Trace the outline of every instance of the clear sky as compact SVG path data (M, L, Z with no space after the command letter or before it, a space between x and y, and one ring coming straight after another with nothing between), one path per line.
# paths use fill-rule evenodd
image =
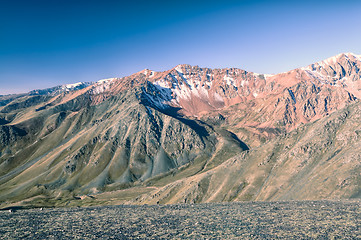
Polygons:
M259 73L276 73L286 71L313 63L343 52L351 52L361 55L361 1L344 0L340 1L327 0L279 1L232 1L224 0L192 1L188 0L178 1L125 1L89 0L85 1L67 0L0 0L0 94L26 92L30 90L83 81L95 81L105 78L126 76L146 68L158 71L167 70L184 63L214 68L227 67L235 67Z

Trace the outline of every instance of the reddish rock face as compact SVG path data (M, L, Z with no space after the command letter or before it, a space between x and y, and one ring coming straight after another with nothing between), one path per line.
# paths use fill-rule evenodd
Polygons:
M178 113L190 117L200 118L217 113L221 114L227 118L230 125L234 127L244 127L260 133L260 129L271 128L281 128L285 130L292 130L300 124L316 120L354 101L361 97L361 70L361 57L350 53L338 55L317 63L305 67L274 75L258 74L234 68L218 69L203 68L184 64L164 72L156 72L147 69L125 78L115 79L89 87L93 89L92 94L93 104L97 104L108 97L134 87L141 86L148 82L156 87L157 91L149 94L158 99L152 102L154 108L174 107L178 109Z
M208 186L213 180L208 178L209 171L218 166L229 168L234 156L260 164L248 169L240 165L234 176L239 176L240 170L265 177L267 173L257 172L257 168L282 159L285 150L292 148L286 144L292 140L296 147L287 158L291 164L289 170L293 175L295 160L302 167L309 156L293 157L308 153L318 161L319 157L313 154L318 149L329 148L329 155L334 156L333 142L357 144L359 116L357 101L361 96L361 57L350 53L336 56L306 67L274 75L257 74L234 68L218 69L201 68L197 66L179 65L169 71L157 72L146 69L127 77L101 80L95 83L76 83L19 95L0 96L0 202L14 196L19 200L41 195L67 199L75 194L97 194L101 191L113 191L127 188L153 186L153 181L160 181L160 185L170 184L165 190L173 188L178 180L185 179L186 186L192 186L193 180L186 182L193 177L201 182L195 188ZM340 131L335 141L334 133L345 121L332 112L340 110L348 117L347 105L355 112L345 128L350 129L345 133ZM237 183L245 188L249 182L259 182L251 175ZM298 143L298 139L304 138L303 131L309 127L314 135L307 135L303 142ZM222 172L213 181L222 182L229 172ZM329 139L315 141L315 137L323 137L327 132ZM354 165L348 165L347 171L342 172L346 176L353 169ZM284 140L285 149L279 149L278 144ZM254 156L243 150L255 149ZM354 153L349 159L360 159ZM254 199L245 194L243 199ZM281 177L284 168L279 167ZM194 195L194 201L202 201ZM335 121L328 121L331 115ZM273 188L267 194L273 195ZM275 158L273 153L282 155ZM175 177L169 175L172 170ZM141 191L148 192L148 188Z

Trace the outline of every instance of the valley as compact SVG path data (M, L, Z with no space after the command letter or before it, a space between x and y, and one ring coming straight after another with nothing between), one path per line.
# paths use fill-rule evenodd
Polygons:
M361 195L360 155L361 107L359 102L361 77L361 57L347 52L290 72L271 75L254 73L235 68L212 69L182 64L162 73L146 69L127 77L106 79L95 82L71 84L21 94L0 96L0 208L17 207L65 207L126 204L163 204L259 201L319 200L327 199L338 200L360 199Z

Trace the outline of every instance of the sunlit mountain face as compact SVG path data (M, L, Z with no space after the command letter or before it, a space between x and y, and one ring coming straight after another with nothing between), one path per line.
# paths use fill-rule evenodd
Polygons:
M47 89L37 90L24 94L0 96L0 207L13 205L38 206L93 205L127 203L138 204L215 202L228 201L262 200L347 199L361 197L360 180L360 160L361 107L358 100L361 96L361 56L350 53L344 53L305 67L274 75L255 73L235 68L213 69L187 65L179 65L167 71L158 72L147 69L123 78L113 78L92 82L69 84Z

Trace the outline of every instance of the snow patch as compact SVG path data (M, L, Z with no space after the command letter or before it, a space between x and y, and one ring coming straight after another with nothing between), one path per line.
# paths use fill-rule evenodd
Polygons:
M83 84L85 83L81 82L77 82L79 83L69 84L65 85L65 88L69 89L74 88Z
M323 61L319 62L322 67L325 67L325 63L328 64L335 64L338 60L339 57L341 57L341 55L336 55L338 56L334 56Z
M157 80L157 81L153 83L154 85L159 86L165 88L169 88L169 85L167 81L164 80L166 79L159 79L161 80Z
M206 100L209 96L208 89L212 86L212 82L210 80L202 82L200 76L188 79L184 77L183 73L179 73L179 76L171 74L168 75L168 79L167 78L157 80L154 84L160 87L170 89L173 94L176 98L175 99L178 103L179 99L182 99L190 100L192 95Z
M117 78L109 78L107 79L102 79L96 82L97 83L93 85L92 93L95 94L99 94L104 92L110 89L110 86L112 82L113 81Z
M249 82L245 80L242 80L241 82L241 86L244 87L244 85L249 85Z
M182 70L182 69L181 65L179 65L175 67L175 70L179 72L179 73L183 73Z
M105 92L108 88L107 86L103 85L97 85L99 86L95 86L92 90L92 93L95 94L99 94Z
M227 85L236 87L235 83L233 78L228 76L229 75L225 75L223 78L223 80L225 80Z
M161 87L161 86L150 83L149 83L148 87L150 91L146 90L147 89L143 88L144 98L153 106L159 109L164 109L168 107L172 99L172 93L171 89Z
M273 74L263 74L266 79L274 76Z
M96 82L99 84L107 83L112 81L116 79L117 78L110 78L106 79L102 79Z

